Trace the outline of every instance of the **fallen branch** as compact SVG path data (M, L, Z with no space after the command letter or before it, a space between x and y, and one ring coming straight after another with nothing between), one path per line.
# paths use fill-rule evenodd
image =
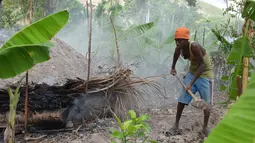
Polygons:
M24 140L27 141L37 141L42 139L48 136L44 135L41 135L43 136L35 137L27 137L29 136L24 137Z

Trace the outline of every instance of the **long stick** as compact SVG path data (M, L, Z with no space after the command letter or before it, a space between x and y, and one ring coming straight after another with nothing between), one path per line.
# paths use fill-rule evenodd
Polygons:
M25 130L26 132L27 127L28 113L28 70L26 73L26 84L25 99L25 120L24 124ZM33 23L32 22L32 0L30 0L29 16L29 24Z
M187 92L191 95L194 100L197 101L197 99L193 93L189 90ZM184 88L186 88L186 86L180 79L177 75L174 76L177 78Z
M91 57L91 44L92 30L92 0L90 0L90 12L91 10L90 17L89 32L89 36L88 51L88 62L87 77L87 81L88 81L89 81L90 75L90 71ZM88 84L90 83L87 82L86 84L86 88L85 90L87 93L88 88Z
M116 48L118 56L118 69L120 66L120 58L119 47L116 33L115 27L112 20L112 17L110 17L110 19L113 29L115 38Z

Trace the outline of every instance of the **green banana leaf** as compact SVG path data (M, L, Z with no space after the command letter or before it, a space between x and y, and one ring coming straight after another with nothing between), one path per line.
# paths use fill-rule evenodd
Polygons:
M248 15L248 17L254 21L255 21L255 0L247 0L246 3L246 7L242 14L242 17L245 18L246 16L246 12Z
M175 42L174 35L170 35L164 42L160 44L158 48L160 49L164 47L165 45L174 43Z
M50 15L26 27L22 30L17 33L7 41L5 43L2 47L3 48L5 48L19 45L32 44L40 44L46 42L47 42L53 38L65 25L68 21L69 17L69 13L67 10L63 10L63 11L58 12Z
M239 100L236 101L232 106L224 117L211 132L208 137L205 141L205 143L254 143L255 141L255 112L254 114L255 108L255 95L254 97L255 89L255 72L254 72L248 85L247 88L242 95Z
M35 65L42 62L46 61L50 59L49 52L50 45L19 45L17 46L6 48L1 48L0 51L0 66L1 64L0 73L0 78L4 79L13 77L24 72L25 71L31 68Z
M154 22L148 22L150 23L143 24L133 27L131 27L125 31L123 33L119 38L119 40L123 40L128 38L135 37L139 36L149 30L154 26Z
M242 63L243 57L252 57L253 55L253 51L249 43L248 37L246 36L244 36L236 40L235 41L232 47L227 60L227 64L231 64L235 65L235 68L233 73L229 76L231 81L230 85L227 90L229 95L231 99L235 99L236 96L238 96L237 80L236 79L237 76L242 76Z
M234 64L242 62L242 58L245 57L253 57L253 53L254 53L250 45L249 40L247 36L244 36L236 40L235 41L232 48L231 49L230 53L227 60L227 64Z
M231 51L232 47L232 44L227 41L224 36L221 35L218 30L214 29L211 29L212 33L216 36L217 40L220 41L222 45L220 47L222 51L226 54L227 54Z
M69 16L68 10L64 10L53 14L46 17L28 26L22 30L18 32L6 42L0 49L0 66L1 64L0 73L0 78L4 79L13 77L32 68L36 64L46 61L50 59L49 54L49 48L53 46L53 44L49 42L65 25L67 23Z

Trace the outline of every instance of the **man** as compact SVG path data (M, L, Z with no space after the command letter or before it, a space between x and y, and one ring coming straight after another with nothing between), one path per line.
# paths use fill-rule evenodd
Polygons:
M189 105L190 101L191 103L192 97L186 91L191 90L194 94L198 91L200 95L200 97L208 103L210 104L212 99L211 100L212 94L211 96L212 91L210 82L210 78L213 78L213 74L211 62L210 58L206 51L199 43L195 42L190 42L189 39L189 29L187 28L178 28L176 31L175 35L176 47L174 55L173 60L171 71L172 76L173 75L177 74L175 67L177 60L181 54L184 59L188 59L190 62L189 72L187 74L184 79L184 84L186 85L186 89L183 88L178 99L177 111L176 116L175 124L173 126L170 130L171 131L166 132L167 135L174 135L179 134L180 131L179 126L179 121L182 114L183 108L184 110L185 105ZM210 110L204 110L204 119L203 132L207 137L208 133L207 126L210 114Z

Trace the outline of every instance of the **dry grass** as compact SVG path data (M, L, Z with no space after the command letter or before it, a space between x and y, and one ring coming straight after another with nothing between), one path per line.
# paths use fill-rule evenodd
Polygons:
M114 106L113 109L118 116L123 119L127 115L128 110L133 109L139 109L139 102L143 102L145 97L151 96L151 94L158 96L162 96L166 97L164 92L162 92L160 88L160 84L155 81L162 76L156 76L144 78L133 77L132 71L128 68L123 67L115 69L108 75L100 76L92 78L88 81L85 81L81 79L73 80L68 80L65 85L66 92L71 93L84 92L85 87L84 83L88 85L88 91L85 93L91 94L104 93L103 97L104 96L110 100L114 95L115 103L109 103ZM138 86L142 86L146 86L152 90L152 93L147 90L139 89Z

